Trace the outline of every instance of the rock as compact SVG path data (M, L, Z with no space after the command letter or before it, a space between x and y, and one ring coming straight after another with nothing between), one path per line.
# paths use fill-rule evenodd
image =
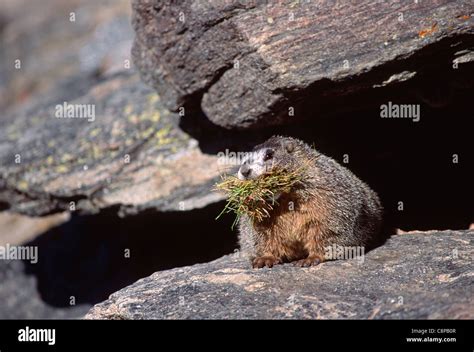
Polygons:
M33 218L23 215L6 212L0 212L0 246L5 246L6 244L15 245L20 245L25 242L32 240L38 235L43 233L50 229L66 222L70 219L70 214L66 212L43 217L41 218Z
M0 319L76 319L82 317L90 308L91 304L84 304L68 307L55 307L48 304L41 297L37 289L37 281L35 276L25 274L25 267L22 261L10 261L0 260L0 280L2 284L0 286L0 299L2 303L0 306Z
M186 210L202 207L221 199L221 195L209 192L222 169L215 163L216 157L204 155L198 147L198 142L180 129L178 116L163 109L159 96L139 81L131 63L130 52L133 34L130 24L130 5L128 0L121 0L113 2L77 0L67 5L57 0L46 0L40 4L29 4L29 13L24 14L25 3L8 0L0 22L0 33L3 50L0 61L0 108L5 108L0 121L0 208L35 216L65 211L95 212L113 206L122 215L136 213L146 209L171 210ZM59 119L55 117L57 106L83 104L95 108L94 122L83 119ZM15 63L18 58L20 66L16 69Z
M474 318L474 231L442 231L426 233L418 233L393 236L385 245L367 253L362 263L358 259L327 262L316 267L301 269L288 264L260 270L250 269L247 261L237 254L225 256L212 262L155 273L111 295L109 299L93 307L84 318L89 319L243 319L248 318L271 319L287 318L298 319L468 319Z
M86 95L63 103L43 106L30 106L27 110L21 109L18 113L2 117L2 127L0 131L0 207L7 208L14 212L38 216L67 210L93 214L101 209L113 207L122 215L136 213L147 209L164 210L188 210L202 207L223 199L223 195L210 191L225 168L218 164L216 155L204 155L199 149L198 142L180 129L177 115L170 113L162 107L159 96L139 81L137 74L122 71L111 75L92 87ZM95 113L82 118L59 117L63 108L65 115L69 107L84 107Z
M436 75L439 81L436 86L451 85L445 82L440 72L454 75L453 62L470 62L469 57L458 58L457 54L471 48L474 42L474 5L469 2L436 1L428 2L374 2L368 0L349 4L336 2L284 1L273 2L261 1L223 1L205 2L194 0L179 2L168 0L133 0L133 24L136 34L132 54L144 80L153 86L161 95L166 106L175 111L183 107L188 111L203 111L212 122L227 129L249 129L298 121L308 117L303 111L306 104L312 105L313 116L320 117L324 106L333 103L327 112L353 110L362 103L355 93L372 91L375 86L378 91L408 81L423 82L424 78ZM433 89L432 85L424 83L423 91Z
M0 60L0 107L4 110L9 107L18 106L31 100L46 103L54 103L84 95L87 90L100 79L103 74L124 67L126 59L130 61L130 50L133 34L129 21L130 11L129 0L119 0L112 2L101 0L94 1L78 0L67 2L60 0L46 0L39 2L32 2L12 0L2 0L3 27L0 17L0 39L2 43L2 53Z

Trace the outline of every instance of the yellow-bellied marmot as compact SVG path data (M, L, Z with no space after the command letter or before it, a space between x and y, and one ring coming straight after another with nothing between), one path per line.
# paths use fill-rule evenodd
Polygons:
M253 267L260 268L265 266L270 267L281 262L292 262L301 266L315 265L327 259L325 255L327 248L336 246L351 247L356 246L365 247L370 245L376 238L380 230L382 218L382 207L376 193L350 171L332 159L318 152L300 140L288 137L274 136L262 144L255 147L253 152L245 158L237 174L240 179L252 179L270 171L276 166L291 171L309 162L308 167L303 167L304 179L288 193L277 195L277 203L270 212L270 216L257 223L244 215L239 220L239 238L241 250L251 257Z

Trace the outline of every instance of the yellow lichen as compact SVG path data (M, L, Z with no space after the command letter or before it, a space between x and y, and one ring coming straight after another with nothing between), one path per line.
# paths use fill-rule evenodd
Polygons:
M55 169L56 172L59 173L64 173L68 172L69 169L68 168L66 165L58 165Z
M127 105L126 105L123 111L125 115L129 115L131 114L133 110L133 106L129 104Z
M101 155L101 151L99 147L95 145L93 146L92 147L92 155L94 159L96 159L100 157Z
M159 122L160 118L160 114L159 111L156 111L149 115L149 120L153 122Z
M17 140L19 137L19 133L17 131L13 131L9 133L8 134L8 138L11 140Z
M154 137L157 139L157 146L161 146L167 144L171 144L169 143L173 142L173 139L168 137L169 134L171 130L171 126L166 126L156 132Z
M70 154L66 153L62 155L61 159L60 159L62 163L66 163L72 160L73 160L74 157Z
M128 116L128 121L133 124L137 124L139 120L138 116L135 114Z
M94 129L89 133L90 137L96 137L101 132L101 128L97 128L95 129Z
M141 132L141 137L145 139L151 136L155 130L155 128L154 127L150 127L145 130Z
M154 104L160 100L160 98L158 94L154 93L153 93L149 95L148 96L148 103L150 104Z
M22 180L18 182L18 189L24 191L28 189L29 185L27 181L26 180Z

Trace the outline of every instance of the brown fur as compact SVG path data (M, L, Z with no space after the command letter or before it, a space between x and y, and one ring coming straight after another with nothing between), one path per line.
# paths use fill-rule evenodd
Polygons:
M255 229L259 234L259 240L256 241L256 257L274 257L276 262L295 262L307 257L317 258L321 263L324 259L324 253L325 235L323 228L324 217L327 216L323 203L324 199L321 198L316 201L303 201L291 194L286 194L278 201L279 205L271 212L271 217L260 223L254 224Z

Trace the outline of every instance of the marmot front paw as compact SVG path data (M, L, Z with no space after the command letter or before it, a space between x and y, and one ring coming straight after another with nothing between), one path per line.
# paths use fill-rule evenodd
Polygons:
M266 267L270 268L274 265L279 264L280 260L273 256L261 256L253 259L252 264L253 268L261 268Z

